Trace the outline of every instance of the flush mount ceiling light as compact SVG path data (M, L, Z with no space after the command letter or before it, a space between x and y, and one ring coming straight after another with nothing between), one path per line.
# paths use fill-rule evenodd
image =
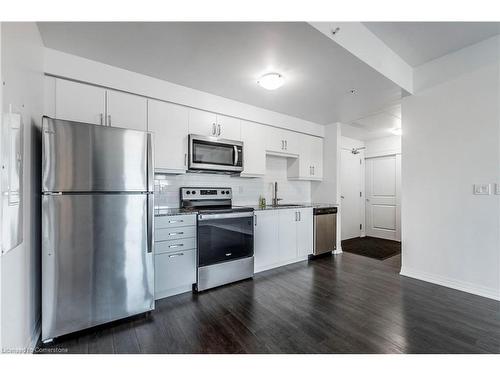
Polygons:
M393 128L392 130L391 128L391 133L395 135L402 135L402 129L400 128Z
M267 73L258 79L257 83L262 87L268 90L273 90L277 89L283 85L284 83L284 78L281 74L277 73Z

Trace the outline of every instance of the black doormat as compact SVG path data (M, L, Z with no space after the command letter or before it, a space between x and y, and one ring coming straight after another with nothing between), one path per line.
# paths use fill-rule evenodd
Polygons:
M342 251L348 252L381 260L386 259L401 253L401 243L396 241L371 237L360 237L342 241Z

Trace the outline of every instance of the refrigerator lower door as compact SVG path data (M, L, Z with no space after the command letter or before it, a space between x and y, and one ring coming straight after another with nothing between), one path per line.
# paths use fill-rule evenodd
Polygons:
M95 194L91 195L65 194L61 195L43 195L42 200L42 340L46 341L55 337L147 311L154 309L154 271L152 249L148 247L148 225L152 224L148 214L148 194Z

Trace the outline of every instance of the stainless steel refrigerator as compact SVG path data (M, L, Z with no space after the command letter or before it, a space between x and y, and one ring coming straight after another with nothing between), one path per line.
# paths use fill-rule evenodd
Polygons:
M153 183L154 173L152 153L152 135L146 132L53 119L44 116L42 130L42 340L46 342L62 335L154 309L153 221L154 217L153 196Z

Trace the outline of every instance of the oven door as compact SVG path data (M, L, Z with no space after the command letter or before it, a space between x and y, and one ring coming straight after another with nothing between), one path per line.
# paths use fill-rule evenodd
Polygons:
M243 143L238 141L227 140L210 137L195 135L189 135L189 169L194 170L207 170L233 172L235 173L243 171Z
M243 213L209 214L202 214L198 215L198 267L206 266L237 259L249 257L253 256L254 247L253 234L254 236L253 212L245 212Z

